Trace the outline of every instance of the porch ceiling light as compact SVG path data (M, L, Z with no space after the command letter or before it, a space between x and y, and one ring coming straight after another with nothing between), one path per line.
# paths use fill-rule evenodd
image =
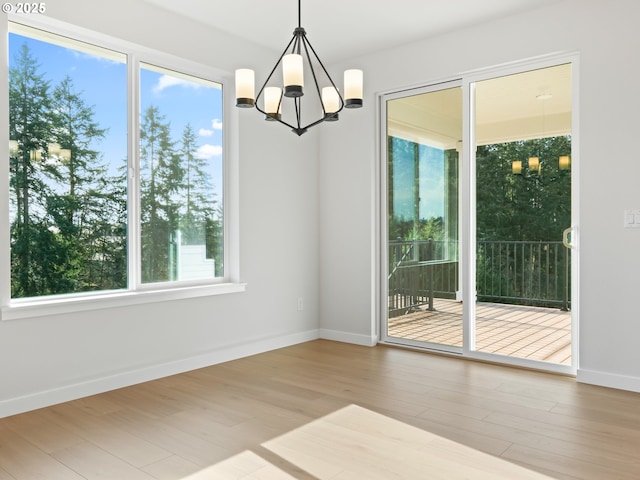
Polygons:
M528 167L529 171L536 171L539 175L541 171L541 163L539 157L529 157L528 160Z
M516 160L512 162L512 173L515 174L522 174L522 161L518 160Z

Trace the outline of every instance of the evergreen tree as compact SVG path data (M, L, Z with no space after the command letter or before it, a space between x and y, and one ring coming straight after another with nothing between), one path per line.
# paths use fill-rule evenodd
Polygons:
M50 135L50 113L49 82L38 71L39 65L25 43L10 68L9 110L10 136L13 146L10 156L10 171L11 207L15 214L11 227L11 261L12 297L27 297L46 293L47 274L46 265L35 256L45 254L48 228L43 222L48 188L43 169L43 161Z
M180 146L180 159L184 169L183 202L184 213L182 219L181 226L184 244L206 244L206 258L213 258L215 262L215 276L224 276L224 265L223 214L222 207L214 196L213 187L208 169L210 165L207 159L197 156L197 138L192 126L188 123L182 134Z
M181 164L184 171L183 195L182 196L184 213L181 224L181 230L183 234L183 244L202 244L205 240L205 227L208 219L214 218L216 201L212 195L212 187L209 174L207 170L208 162L203 158L197 157L197 137L191 125L187 124L182 134L179 152Z
M175 197L181 184L180 170L174 151L174 145L170 136L170 124L155 106L150 106L144 112L141 124L140 136L141 148L141 236L142 278L143 282L153 282L169 280L173 269L176 244L175 235L177 219L180 213L175 211Z
M98 180L99 186L96 191L102 192L95 199L96 208L100 208L102 216L94 218L88 234L88 250L86 254L87 266L86 280L88 289L116 289L127 288L127 175L128 169L126 158L123 166L117 175L104 177Z
M86 105L81 92L76 92L69 76L51 91L50 84L39 71L40 66L25 43L10 68L10 161L12 261L12 297L17 298L109 288L120 288L126 285L126 244L122 230L123 217L126 213L126 179L109 179L100 153L91 147L104 137L106 131L97 124L93 107Z
M533 299L533 292L548 292L552 298L559 287L554 282L562 278L566 253L560 243L563 230L571 225L571 172L558 169L558 157L569 153L571 149L571 137L563 136L482 146L478 147L476 157L476 212L478 248L477 264L478 292L479 298L493 298L499 295ZM528 282L518 282L513 272L517 270L522 275L524 265L538 265L542 260L541 255L549 262L547 276L529 278ZM523 162L522 174L513 174L512 163L515 159ZM538 157L541 165L538 170L528 165L529 157ZM530 242L517 248L513 242ZM507 241L504 247L494 242ZM539 248L535 248L532 242L540 242ZM488 242L486 252L482 242ZM556 242L553 247L549 242Z
M126 178L109 179L107 175L107 168L102 161L102 154L91 147L105 137L106 129L100 127L94 119L95 115L94 107L86 104L81 92L76 92L71 77L67 77L53 90L53 134L57 143L66 154L51 155L51 164L57 172L58 186L48 205L48 212L54 220L67 251L59 272L62 278L67 280L69 291L92 290L125 286L121 280L115 281L104 276L107 262L118 262L109 269L114 273L127 267L120 252L105 253L105 247L110 243L112 248L119 250L123 248L122 242L114 242L114 222L121 221L123 206L123 188L126 184Z
M570 172L558 169L558 157L569 153L571 148L571 137L562 136L492 145L478 147L476 157L476 187L477 237L481 240L561 241L562 231L570 225L570 203L571 181ZM527 168L527 158L537 156L541 163L540 171ZM521 160L525 166L522 174L512 174L512 164L513 160Z

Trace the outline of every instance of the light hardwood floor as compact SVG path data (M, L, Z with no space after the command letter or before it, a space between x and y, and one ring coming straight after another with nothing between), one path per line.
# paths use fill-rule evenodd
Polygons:
M640 478L640 394L579 384L572 378L381 346L370 348L318 340L142 384L0 420L0 480L62 479L175 480L232 479L457 479L540 478L612 480Z

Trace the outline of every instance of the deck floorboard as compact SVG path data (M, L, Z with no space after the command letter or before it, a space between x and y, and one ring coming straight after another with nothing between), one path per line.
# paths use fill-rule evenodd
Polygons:
M571 313L557 309L488 303L478 303L476 307L476 351L507 355L567 365L571 363ZM444 299L435 299L433 311L422 309L388 320L388 333L391 337L443 344L462 348L462 303Z

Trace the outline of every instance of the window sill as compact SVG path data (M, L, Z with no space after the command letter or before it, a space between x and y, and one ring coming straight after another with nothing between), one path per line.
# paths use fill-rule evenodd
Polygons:
M36 299L26 302L0 308L0 321L23 319L94 310L122 307L151 303L243 292L247 284L242 283L226 283L222 284L142 291L130 292L132 291L112 292L101 294L70 296L62 298L48 298L40 300Z

